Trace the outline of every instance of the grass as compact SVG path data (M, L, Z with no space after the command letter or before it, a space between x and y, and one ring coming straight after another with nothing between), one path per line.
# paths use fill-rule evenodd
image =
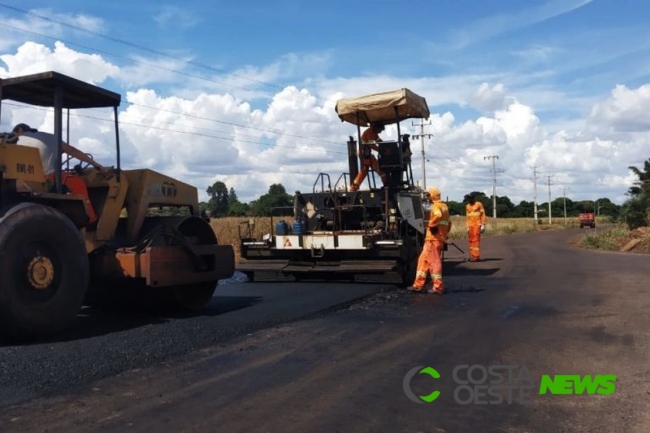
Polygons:
M582 236L579 241L579 245L584 248L593 249L598 249L612 251L616 251L620 250L621 246L631 239L630 231L621 225L617 225L609 229L592 233L588 233Z
M644 253L650 252L650 228L642 228L634 230L629 230L624 224L618 224L613 227L608 229L586 234L580 237L578 241L578 245L584 248L591 249L597 249L609 251L620 251L633 240L632 247L628 249L633 252Z
M211 224L220 244L231 244L235 250L237 263L240 259L239 238L240 229L243 236L247 236L247 220L253 223L251 227L252 237L259 239L264 235L272 231L271 219L267 217L225 217L211 220ZM566 226L563 218L553 219L550 226L547 220L542 220L542 224L535 224L534 218L512 218L496 219L488 218L485 232L482 236L498 236L537 231L561 229L579 227L578 218L568 218ZM464 216L453 216L452 221L452 230L449 236L451 240L466 238L467 229ZM606 217L597 217L596 222L597 226L608 221ZM274 217L273 224L277 223L282 217ZM284 218L290 225L293 221L289 218Z

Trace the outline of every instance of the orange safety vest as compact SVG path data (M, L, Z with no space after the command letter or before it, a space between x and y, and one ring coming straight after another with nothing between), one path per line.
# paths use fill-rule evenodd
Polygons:
M425 241L433 240L437 240L441 242L446 242L452 225L448 208L446 204L439 200L433 202L430 212L429 220L426 231ZM432 234L430 228L432 228L437 226L438 230L436 234Z
M466 219L468 227L477 226L486 224L486 217L484 208L481 202L477 201L473 205L469 204L466 205Z

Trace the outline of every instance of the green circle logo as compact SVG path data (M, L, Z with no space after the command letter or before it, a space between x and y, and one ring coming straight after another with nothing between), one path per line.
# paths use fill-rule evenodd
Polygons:
M440 375L435 369L431 367L418 366L411 369L405 376L403 382L403 389L408 398L413 401L420 404L425 402L430 403L436 400L440 394L440 391L434 391L428 395L422 396L416 396L410 388L410 383L413 377L417 374L426 374L435 379L439 379Z

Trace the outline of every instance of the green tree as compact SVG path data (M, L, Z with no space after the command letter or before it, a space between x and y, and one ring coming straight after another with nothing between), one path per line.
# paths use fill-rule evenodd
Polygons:
M228 194L228 215L233 216L244 216L249 211L250 207L248 204L240 202L234 189L231 187Z
M208 187L206 191L210 197L208 205L212 217L220 217L228 214L229 206L229 195L227 186L222 181L216 181L213 185Z
M650 194L650 158L644 162L643 170L633 166L627 168L634 173L639 179L633 183L635 184L628 189L628 195L634 197L638 197L644 194Z
M448 200L447 205L449 209L450 215L465 215L465 204L461 202L453 201L449 201Z
M622 219L630 229L635 229L641 227L650 225L650 158L644 162L643 170L633 166L628 167L638 178L634 185L629 188L627 194L632 197L624 203L621 212Z
M272 211L274 215L289 215L293 212L289 209L276 210L274 212L272 208L283 207L289 207L293 205L293 197L287 193L283 185L281 184L273 184L269 187L269 191L257 200L251 203L252 211L255 216L270 216Z
M513 217L513 213L515 206L507 196L496 196L497 218L509 218ZM491 197L490 198L490 202L492 202ZM490 213L491 215L491 208Z
M516 218L530 218L534 217L534 202L522 201L514 207L511 212L511 217Z

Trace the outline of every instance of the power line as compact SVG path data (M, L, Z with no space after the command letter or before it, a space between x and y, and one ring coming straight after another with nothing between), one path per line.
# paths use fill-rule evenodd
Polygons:
M129 57L117 54L104 50L73 42L60 38L51 36L3 23L3 28L9 28L41 37L66 43L66 44L84 48L91 51L104 54L110 56L127 60L135 63L152 67L192 78L194 78L217 84L223 85L224 87L237 89L260 93L270 97L274 97L271 93L261 90L254 89L246 87L238 86L224 82L188 73L171 68L164 67L154 63L130 58ZM183 60L179 59L175 59L182 62Z
M340 144L340 143L327 140L294 134L287 133L280 130L273 130L246 125L236 123L227 121L223 121L204 117L181 112L171 110L152 106L124 101L128 104L170 113L175 114L182 115L202 120L205 120L227 125L273 133L275 134L304 139L317 141L323 143L336 144Z
M497 170L496 167L496 161L499 157L496 155L489 155L491 156L486 156L485 155L484 160L492 160L492 164L493 166L492 170L493 176L493 218L495 219L497 218L496 205L496 181L497 173L501 172L505 171L501 169Z
M5 24L4 27L8 27L20 31L55 40L59 40L68 44L74 45L94 51L129 60L133 62L150 66L160 69L186 76L199 79L233 88L262 93L272 98L272 94L266 92L229 84L215 80L186 73L175 69L162 67L153 63L136 60L102 50L68 41L58 38L51 37L46 35ZM339 143L321 139L322 138L309 137L295 134L291 134L280 130L273 130L261 128L224 121L217 120L161 108L125 101L124 102L131 105L155 109L159 111L164 111L176 114L214 122L272 133L282 135L333 144L339 144Z
M120 120L120 125L128 125L158 130L162 131L179 133L189 135L200 136L233 142L235 141L272 147L278 147L309 151L317 151L321 152L320 149L313 149L295 146L283 145L275 143L267 143L256 141L237 139L236 140L232 137L226 137L201 133L194 131L183 131L174 129L159 127L151 125L145 125L140 123L130 122ZM114 119L109 119L75 113L70 113L71 116L81 117L113 123ZM38 110L47 111L47 108L34 107L4 102L3 104L15 106L22 108L30 108ZM324 150L324 153L329 154L343 154L347 155L347 152L331 150Z
M129 58L125 56L112 53L92 47L76 43L53 37L36 32L5 24L4 27L11 28L23 32L28 33L53 40L59 40L68 44L85 48L92 51L106 54L131 61L193 78L195 78L232 88L236 88L253 92L262 93L272 98L273 94L259 90L238 86L199 76L190 74L174 69L165 67L152 63ZM214 68L195 62L187 61L125 40L89 30L76 25L70 24L44 16L12 6L0 3L0 6L43 19L52 22L114 41L145 50L158 55L189 64L203 67L214 70L218 72L225 72L225 71ZM245 125L197 116L156 107L147 106L142 104L133 103L126 101L125 102L132 105L145 107L168 112L220 123L282 135L333 144L340 144L335 142L317 138L287 133L279 130L272 130ZM274 84L241 76L239 77L275 87L281 89L282 87ZM325 100L316 96L316 99L322 102L327 102ZM339 153L344 154L345 152L332 151L332 153ZM240 76L235 74L229 74L233 76Z
M426 161L424 145L424 137L431 138L433 137L433 134L424 134L424 125L430 125L431 121L425 124L422 118L419 125L420 127L420 134L413 135L414 139L420 138L422 159L422 175L423 189L427 190L426 189ZM418 124L412 122L412 126L418 126Z
M160 56L174 60L183 62L187 64L196 66L219 73L227 72L222 69L217 68L194 61L183 60L176 57L142 45L138 44L119 38L102 33L94 31L72 24L41 15L10 5L0 3L0 7L13 10L21 13L39 18L43 20L58 24L67 27L100 37L135 48ZM237 74L231 73L229 75L261 84L274 87L281 89L283 87L271 83Z

